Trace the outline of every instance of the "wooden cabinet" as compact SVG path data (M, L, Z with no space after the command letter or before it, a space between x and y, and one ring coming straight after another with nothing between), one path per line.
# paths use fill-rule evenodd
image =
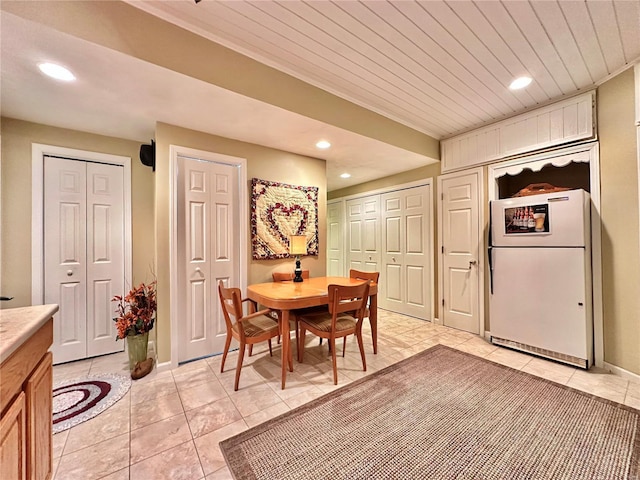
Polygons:
M27 471L31 473L28 478L32 480L45 480L51 478L52 468L52 353L48 351L34 372L27 381L26 388L26 395L28 426L27 434L28 462Z
M52 354L48 351L53 339L53 314L57 309L56 305L49 308L35 307L24 308L19 312L11 312L7 310L0 311L0 329L3 333L3 343L0 347L0 356L2 360L0 367L0 410L3 414L0 418L0 479L49 480L52 476ZM34 310L37 317L29 317L30 308ZM33 328L24 328L31 323Z
M0 420L0 478L20 480L27 479L26 468L26 417L25 394L21 392Z
M595 123L595 91L592 91L527 112L482 128L441 141L441 169L443 173L464 169L527 153L574 142L595 138L596 134Z

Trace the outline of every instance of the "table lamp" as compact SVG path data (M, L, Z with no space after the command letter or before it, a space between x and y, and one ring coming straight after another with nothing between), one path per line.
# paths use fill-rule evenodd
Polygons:
M306 240L306 235L291 235L290 238L289 253L296 256L296 264L294 272L295 276L292 282L303 282L302 271L300 261L300 255L304 255L307 253Z

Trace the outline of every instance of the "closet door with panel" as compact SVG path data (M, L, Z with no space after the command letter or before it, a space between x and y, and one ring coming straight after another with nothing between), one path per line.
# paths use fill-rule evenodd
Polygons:
M382 253L382 269L380 277L381 293L378 297L378 304L381 308L423 319L431 319L431 265L429 228L430 222L430 185L416 187L387 193L381 195Z
M59 304L59 310L54 317L54 339L52 347L54 364L115 352L123 350L123 342L117 344L112 297L124 294L124 178L122 166L105 164L55 157L44 157L44 302Z
M380 241L381 237L380 226L380 195L375 195L356 199L348 200L346 205L347 215L347 274L349 269L354 269L362 271L379 271L380 265Z
M177 337L178 347L178 363L222 352L226 338L226 327L220 307L217 286L220 279L228 286L239 286L240 270L240 247L236 236L240 226L238 180L238 169L230 165L178 156L178 203L179 207L178 224L178 255L179 259L178 284L180 291L178 306L181 316Z
M345 276L344 265L344 253L343 230L344 225L343 216L343 201L327 203L327 276Z

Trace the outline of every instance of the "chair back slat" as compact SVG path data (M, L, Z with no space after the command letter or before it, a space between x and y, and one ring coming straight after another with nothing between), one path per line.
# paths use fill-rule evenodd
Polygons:
M333 285L329 285L328 289L329 311L333 316L333 322L335 323L336 316L340 313L349 312L356 312L358 319L361 320L368 299L369 291L369 282L365 281L360 284L351 286Z
M239 288L226 288L220 279L218 286L219 295L227 329L231 329L233 324L239 320L243 315L243 312L241 302L241 293ZM231 318L232 315L233 321Z
M349 273L349 277L351 278L363 280L367 280L371 282L378 283L380 272L366 272L353 269L350 269Z

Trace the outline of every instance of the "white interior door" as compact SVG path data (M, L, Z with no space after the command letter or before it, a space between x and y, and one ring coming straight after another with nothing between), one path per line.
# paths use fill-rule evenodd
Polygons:
M54 316L54 328L52 350L54 363L66 362L86 357L87 350L86 273L86 167L84 162L48 157L44 166L44 230L45 234L44 249L45 266L44 299L45 304L59 304L59 310Z
M178 252L180 268L177 282L181 293L179 299L179 311L184 312L182 323L178 329L178 363L221 352L226 338L226 328L218 300L217 284L220 279L227 285L239 285L239 242L233 240L239 227L238 186L238 169L233 166L178 156L178 199L180 207L178 218L179 239Z
M349 200L347 202L347 261L348 269L354 269L362 271L380 271L380 195L373 195L366 197Z
M474 169L472 173L462 172L438 177L441 195L439 216L441 220L440 233L442 267L440 271L441 278L442 320L445 325L480 335L481 303L483 297L480 290L482 285L480 276L482 236L480 232L482 169Z
M344 262L343 229L344 225L343 216L343 201L327 203L327 276L344 276Z
M116 334L111 299L114 295L123 293L124 267L123 167L46 156L44 170L44 303L57 303L60 307L54 318L54 339L52 347L55 364L123 350L123 344L115 342Z
M114 310L112 300L115 295L120 295L126 291L124 283L124 200L123 168L119 166L86 162L87 172L87 292L87 357L122 351L122 347L114 341L116 334L115 324L112 319Z
M424 319L431 319L431 268L429 226L431 222L429 204L431 196L429 185L381 194L382 268L380 279L382 286L378 301L381 308Z

